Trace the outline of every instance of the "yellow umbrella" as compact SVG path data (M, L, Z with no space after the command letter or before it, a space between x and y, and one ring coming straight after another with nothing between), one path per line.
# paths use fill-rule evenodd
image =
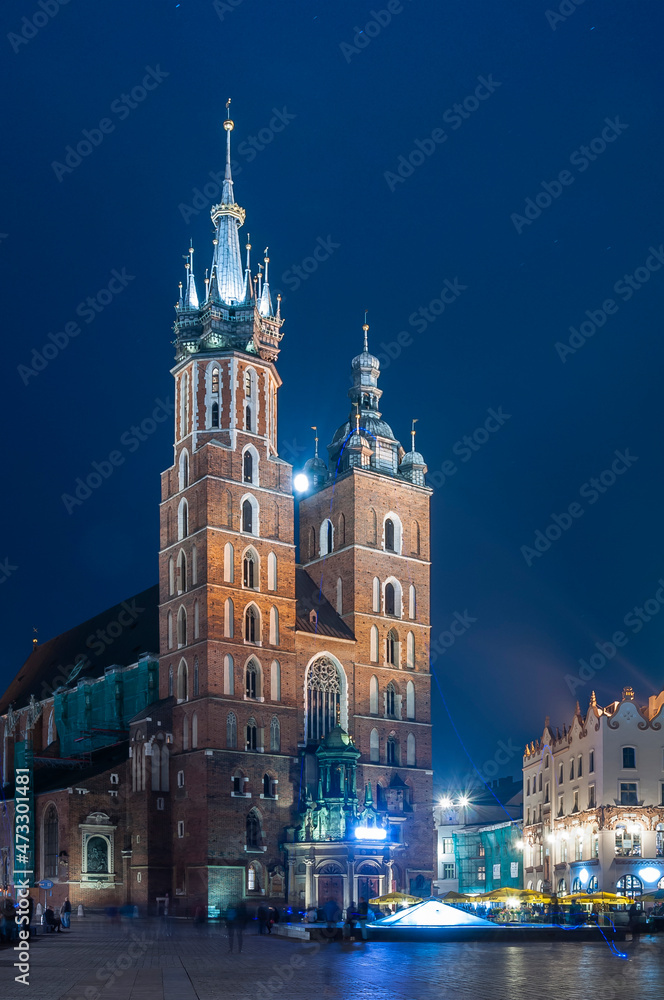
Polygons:
M515 899L520 902L525 903L535 902L537 903L550 901L551 897L545 894L529 890L503 888L496 889L478 898L482 901L508 902Z
M606 892L586 893L582 893L573 894L564 898L561 902L605 903L613 905L625 904L630 902L629 898L624 896Z
M421 898L398 892L392 892L383 896L368 900L371 905L384 905L404 903L411 904L422 902Z

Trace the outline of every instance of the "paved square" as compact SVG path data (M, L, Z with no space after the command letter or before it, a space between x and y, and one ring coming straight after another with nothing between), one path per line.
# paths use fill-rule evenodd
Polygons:
M34 1000L229 1000L413 1000L475 1000L486 997L495 1000L614 1000L660 1000L664 989L664 938L644 936L638 945L622 944L628 960L617 959L605 944L424 944L418 943L318 944L246 933L242 954L228 954L228 940L218 926L198 930L190 925L180 927L167 937L156 923L137 921L128 929L89 918L73 922L70 933L38 938L32 948L30 986L14 983L13 955L9 947L0 947L0 996L9 1000L24 997Z

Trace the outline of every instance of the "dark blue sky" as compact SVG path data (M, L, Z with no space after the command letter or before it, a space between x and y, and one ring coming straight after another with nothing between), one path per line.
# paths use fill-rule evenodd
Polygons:
M280 429L282 454L297 465L307 458L311 424L318 424L324 444L346 415L349 362L360 346L363 310L368 307L372 350L400 355L382 372L383 414L404 442L413 416L433 481L433 637L446 630L456 613L477 619L436 662L433 698L437 779L453 781L468 769L459 736L480 768L501 749L538 736L546 714L562 726L578 695L584 709L593 686L604 703L632 683L641 701L660 688L664 613L625 626L630 610L654 598L664 571L664 528L660 514L662 481L661 307L664 298L661 4L654 2L586 3L552 25L546 1L410 0L374 5L342 0L277 4L259 0L220 2L67 3L36 30L21 19L46 20L39 5L7 0L2 9L4 134L0 254L4 273L2 398L5 423L2 565L3 635L2 682L9 681L30 649L33 624L45 640L157 580L159 472L171 462L172 422L166 421L133 451L123 435L171 397L173 309L188 241L194 240L199 280L211 256L210 196L192 200L223 164L221 121L227 96L233 96L236 193L257 251L270 244L272 288L285 294ZM61 496L118 448L126 460L85 502L68 513ZM618 629L629 639L616 656L573 693L565 679ZM583 513L539 556L521 552L575 502ZM81 331L35 375L22 370L69 322ZM133 276L94 318L78 305L109 286L113 271ZM460 442L500 408L509 416L470 457ZM626 448L637 459L595 500L590 479L599 477ZM298 287L290 273L323 242L332 252ZM560 348L589 316L599 328L572 354ZM98 143L78 165L65 152L84 138L83 129ZM154 89L132 107L122 98L146 78ZM443 315L435 302L452 285ZM502 770L519 771L518 754Z

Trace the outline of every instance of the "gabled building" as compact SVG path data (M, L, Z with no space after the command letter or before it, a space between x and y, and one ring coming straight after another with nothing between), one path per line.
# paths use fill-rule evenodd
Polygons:
M91 676L87 663L63 675L55 695L62 705L46 744L29 705L31 657L3 702L4 793L11 798L14 761L34 755L37 860L55 840L70 858L69 879L58 869L56 894L89 903L131 902L147 912L168 899L183 911L203 901L213 907L240 896L306 905L334 898L342 905L382 888L429 893L433 876L433 843L429 660L429 499L424 459L413 447L406 453L379 410L379 362L369 351L366 324L363 349L351 363L350 411L329 445L329 467L317 453L306 463L299 507L299 563L296 558L292 467L278 455L278 360L283 334L280 300L270 293L268 253L254 278L248 242L243 263L238 234L246 215L234 198L230 151L233 122L226 119L226 176L220 202L210 212L215 228L211 271L199 296L191 247L175 321L175 418L173 459L161 483L159 577L158 620L158 652L132 661L111 645L100 672ZM80 762L72 727L79 724L90 746L89 812L63 821L63 805ZM59 790L46 824L43 759L49 748L58 763L49 773ZM126 671L145 684L142 699L121 694ZM103 753L121 748L125 760L109 773ZM12 844L8 843L6 868L11 882Z
M580 890L614 892L635 896L664 887L664 739L661 732L664 719L664 690L645 705L638 704L632 687L624 688L621 699L601 708L593 692L585 714L577 703L569 726L554 730L547 717L541 738L527 746L523 761L524 822L526 888L542 888L562 895Z

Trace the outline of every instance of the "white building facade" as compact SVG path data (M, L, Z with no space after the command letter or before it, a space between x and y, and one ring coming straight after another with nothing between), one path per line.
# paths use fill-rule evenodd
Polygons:
M565 894L580 891L618 892L634 898L664 886L664 691L650 697L647 705L637 705L633 688L626 687L620 699L603 708L597 705L594 691L584 717L577 702L571 726L554 732L547 717L542 738L526 747L523 762L524 828L524 887Z

